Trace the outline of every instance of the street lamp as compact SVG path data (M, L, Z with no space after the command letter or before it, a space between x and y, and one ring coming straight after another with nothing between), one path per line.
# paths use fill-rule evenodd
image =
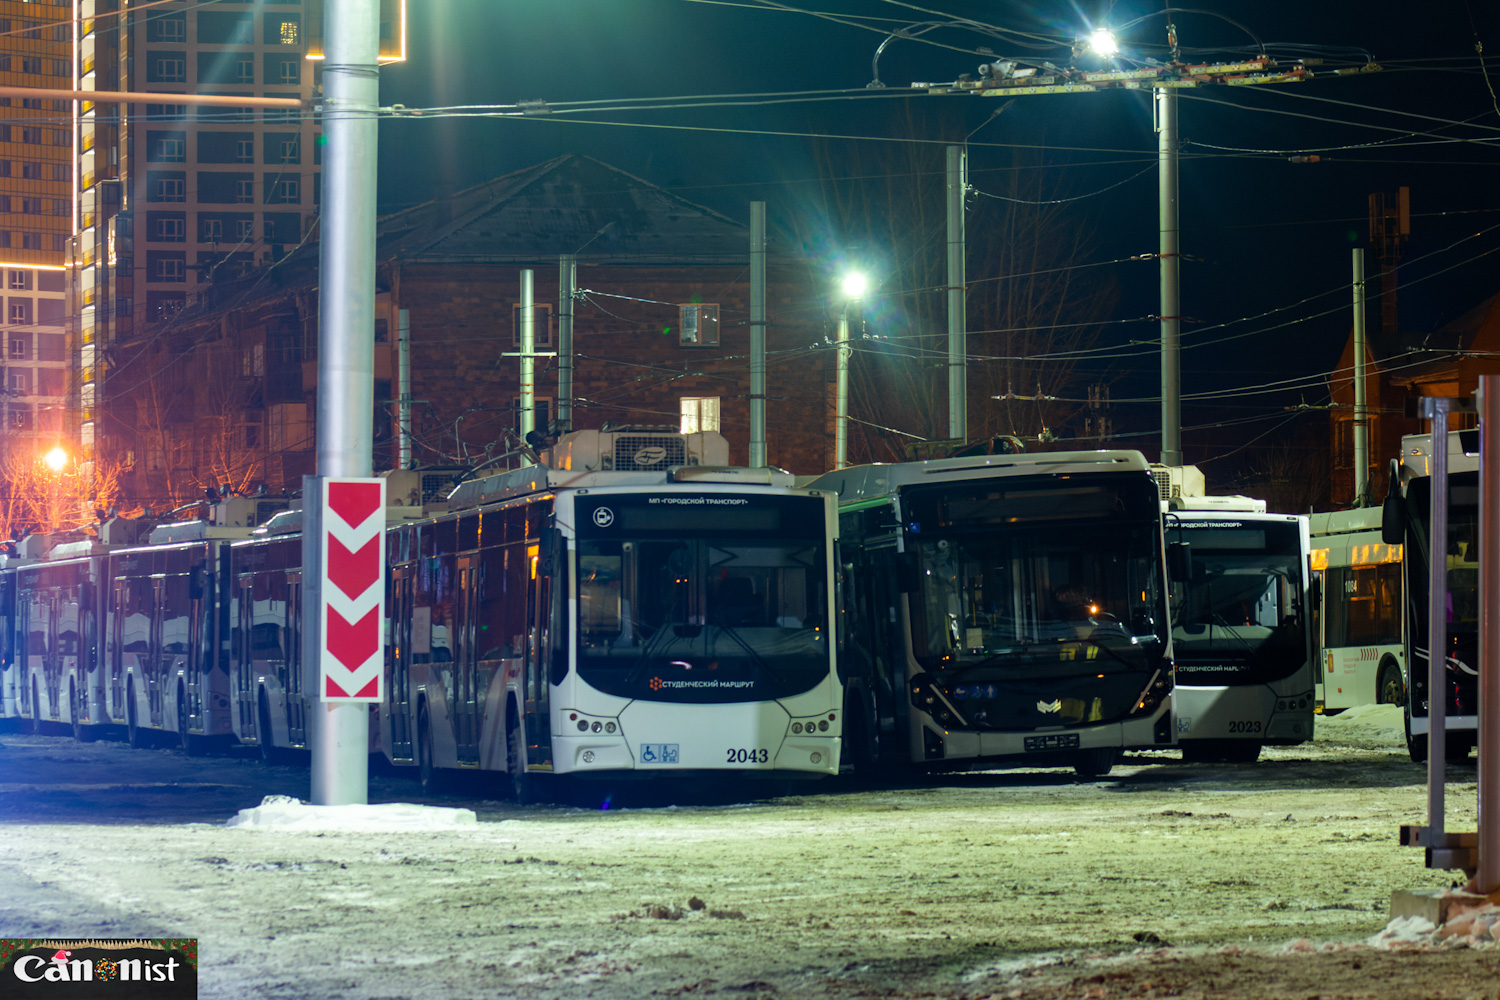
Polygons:
M69 461L69 454L60 446L56 446L43 456L42 461L53 473L61 473Z
M1118 40L1110 29L1101 27L1092 31L1088 39L1088 44L1091 51L1100 56L1107 58L1114 56L1119 50Z
M841 290L844 300L840 313L837 342L836 423L835 470L847 467L848 382L850 349L848 345L849 335L849 311L852 304L864 296L868 287L868 279L862 272L852 271L845 274L841 281Z

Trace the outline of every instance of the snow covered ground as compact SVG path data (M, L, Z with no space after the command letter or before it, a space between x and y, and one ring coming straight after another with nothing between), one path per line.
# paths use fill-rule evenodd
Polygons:
M520 807L493 800L422 801L406 776L377 774L371 797L372 807L315 808L267 795L306 797L306 770L45 737L0 738L0 937L199 937L202 997L642 998L659 996L788 997L1334 997L1431 998L1494 995L1500 950L1476 933L1442 938L1420 927L1386 925L1392 890L1448 887L1454 876L1422 868L1422 851L1396 846L1397 826L1425 820L1424 770L1405 759L1398 711L1376 706L1321 720L1315 744L1267 751L1256 766L1184 765L1173 751L1133 755L1104 782L1077 782L1068 771L1011 771L922 779L876 790L819 785L791 795L645 808ZM1474 764L1450 766L1450 828L1474 827Z

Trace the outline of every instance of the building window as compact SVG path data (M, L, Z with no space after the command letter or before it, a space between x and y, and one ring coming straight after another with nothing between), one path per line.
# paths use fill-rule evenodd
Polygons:
M30 343L29 338L13 336L10 340L9 356L11 360L18 361L25 361L30 359Z
M294 177L289 178L267 175L265 179L266 187L266 204L297 204L300 200L300 178Z
M294 20L281 20L278 25L278 36L280 44L294 46L299 44L299 23Z
M22 396L29 395L31 391L31 372L24 369L19 370L13 369L9 373L7 383L10 390L13 394Z
M301 61L296 58L291 58L278 54L267 54L265 82L271 85L300 85L300 77Z
M185 179L180 173L174 174L170 173L148 172L148 199L159 202L183 202L185 198Z
M253 180L244 179L236 180L235 197L235 202L249 204L254 202L254 184Z
M185 60L182 55L150 54L148 58L147 82L154 83L182 83L186 81Z
M55 181L67 182L71 180L70 165L63 163L52 163L47 165L48 169L49 179ZM10 161L0 161L8 168ZM8 176L8 171L4 172L0 172L0 176Z
M20 130L22 143L35 144L40 145L43 141L43 129L36 127L23 126Z
M153 42L180 43L185 41L185 15L180 13L174 15L153 14L147 22L148 34L148 41Z
M55 216L65 217L71 214L71 204L67 200L61 199L53 199L51 203L51 214Z
M236 140L236 144L235 161L241 163L254 163L254 140L247 138Z
M30 430L32 426L31 411L29 404L21 404L11 403L8 409L7 418L8 426L14 430Z
M549 425L553 402L552 398L538 397L533 398L534 429L545 433ZM521 398L517 396L512 399L515 414L514 429L519 434L521 429Z
M207 243L216 243L221 241L223 237L223 229L222 220L217 218L205 218L201 220L201 241Z
M53 59L51 62L52 75L63 77L67 77L71 76L72 68L70 61L63 59Z
M156 240L162 242L183 242L185 238L185 220L180 217L165 217L156 219Z
M148 144L150 152L148 159L160 162L183 162L185 158L185 132L174 132L166 133L154 132L148 134Z
M533 326L534 350L547 350L553 346L552 307L547 303L533 305ZM513 306L513 346L519 350L521 340L521 306L516 302Z
M15 290L30 290L32 287L32 276L30 271L24 270L10 270L8 273L8 288Z
M21 249L36 250L42 250L42 234L38 232L21 232Z
M42 214L42 199L38 198L22 197L20 201L21 206L20 210L22 214L29 214L38 215Z
M11 298L8 303L7 315L9 323L23 325L30 325L32 321L32 301L28 299L19 299Z
M715 304L689 304L680 306L679 310L680 332L680 342L682 346L709 347L719 345L719 306Z
M21 56L22 73L27 74L39 75L42 73L43 61L41 57Z
M64 252L67 247L68 237L62 234L57 234L44 234L43 245L46 250L54 252Z
M280 150L281 162L294 164L299 162L299 150L300 144L298 140L295 139L291 140L285 140L280 143Z
M185 274L186 270L185 255L182 251L158 251L147 253L147 264L148 280L164 282L186 282Z
M48 129L50 144L54 146L71 148L73 143L73 138L71 130L63 129Z
M720 397L685 397L680 399L681 427L681 433L719 432L720 428Z
M152 122L179 121L186 120L186 106L173 104L147 104L147 121Z
M241 57L236 60L235 69L235 82L241 84L254 84L254 61L252 57Z

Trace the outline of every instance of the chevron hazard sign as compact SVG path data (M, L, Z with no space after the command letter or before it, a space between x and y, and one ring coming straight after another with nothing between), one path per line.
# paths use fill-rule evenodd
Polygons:
M321 514L322 577L320 595L322 628L319 695L323 702L377 702L382 699L385 567L383 544L385 513L385 480L379 478L324 479Z

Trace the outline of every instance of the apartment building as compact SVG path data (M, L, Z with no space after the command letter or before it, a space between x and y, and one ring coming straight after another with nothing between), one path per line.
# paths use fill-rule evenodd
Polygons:
M111 379L142 347L173 335L174 317L205 288L272 263L300 244L314 223L319 202L317 130L310 112L180 104L172 95L193 94L310 99L316 63L308 59L307 11L299 0L199 3L186 0L122 9L121 0L79 0L78 79L80 90L151 92L162 99L127 107L83 100L78 106L78 229L73 248L78 354L78 435L85 454L107 454L119 464L169 461L167 455L138 455L133 434L137 414L110 405L129 388ZM150 374L133 371L127 377L138 381Z
M11 463L32 460L68 435L67 404L73 387L66 315L66 245L73 228L73 138L71 101L48 97L0 96L0 346L0 449ZM71 2L0 0L0 85L62 89L72 87Z

